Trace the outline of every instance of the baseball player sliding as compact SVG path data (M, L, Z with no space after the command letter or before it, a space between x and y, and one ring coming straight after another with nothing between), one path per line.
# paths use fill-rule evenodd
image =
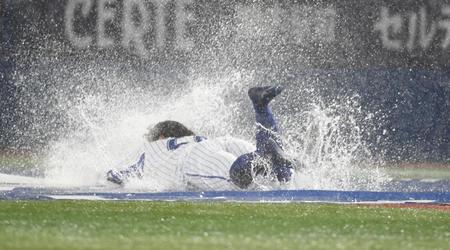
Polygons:
M245 141L229 137L223 137L211 139L196 135L182 124L174 121L163 121L151 128L146 136L147 140L144 144L136 163L123 170L111 170L107 172L107 180L116 184L123 185L134 178L142 178L145 173L176 187L180 187L180 183L186 188L192 190L237 190L251 188L256 176L281 183L290 181L294 170L293 165L284 155L278 127L269 105L270 101L282 92L283 88L279 86L269 86L267 87L254 87L249 89L248 94L253 104L256 120L256 147Z

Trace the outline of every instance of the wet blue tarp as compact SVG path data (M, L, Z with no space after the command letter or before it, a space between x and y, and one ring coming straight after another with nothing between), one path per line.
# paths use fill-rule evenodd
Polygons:
M351 191L315 190L287 190L265 191L220 191L198 192L136 192L116 191L112 192L108 191L84 191L57 189L39 188L29 188L20 187L9 190L0 192L0 200L48 200L59 199L82 200L137 200L160 201L222 201L245 202L312 202L335 203L360 203L364 202L371 203L406 203L411 202L420 203L425 202L430 203L450 203L450 192L446 191L404 192Z

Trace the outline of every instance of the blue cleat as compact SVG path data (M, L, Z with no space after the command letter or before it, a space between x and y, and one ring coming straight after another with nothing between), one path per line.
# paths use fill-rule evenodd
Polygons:
M281 86L267 86L263 87L253 87L248 90L248 94L252 102L255 107L263 107L269 104L271 100L282 92L284 88Z

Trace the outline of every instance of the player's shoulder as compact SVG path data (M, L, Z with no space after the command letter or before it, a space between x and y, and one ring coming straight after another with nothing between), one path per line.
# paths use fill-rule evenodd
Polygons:
M159 140L151 142L147 142L146 145L147 148L154 148L165 149L169 151L173 151L177 149L181 148L205 141L207 140L206 137L202 136L194 135L196 136L189 136L174 138L175 137L166 138Z

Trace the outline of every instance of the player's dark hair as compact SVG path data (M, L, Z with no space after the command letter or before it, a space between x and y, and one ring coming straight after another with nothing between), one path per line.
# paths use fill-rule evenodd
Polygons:
M162 138L171 138L169 137L179 138L181 137L195 135L194 133L182 124L178 122L174 121L166 120L168 121L163 121L158 123L152 128L150 130L148 134L147 135L147 139L150 141L156 141Z

